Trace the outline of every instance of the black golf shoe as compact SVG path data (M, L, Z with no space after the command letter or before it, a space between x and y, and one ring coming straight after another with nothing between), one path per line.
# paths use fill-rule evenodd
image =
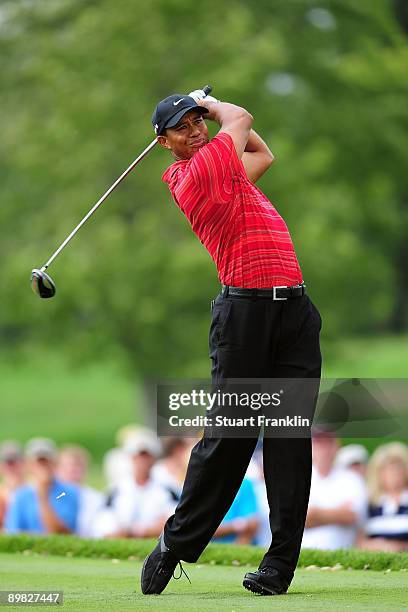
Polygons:
M159 539L157 545L144 562L141 575L141 588L143 594L160 594L166 587L172 576L178 580L184 572L190 583L190 581L182 566L180 561L169 549L164 542L163 533ZM178 564L180 565L180 576L174 576L174 572Z
M250 591L262 595L278 595L286 593L289 586L288 582L278 570L270 566L265 566L254 572L250 572L246 573L243 582L243 586Z

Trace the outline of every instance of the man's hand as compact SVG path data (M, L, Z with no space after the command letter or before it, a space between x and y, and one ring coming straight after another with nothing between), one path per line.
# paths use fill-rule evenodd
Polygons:
M32 470L33 480L34 487L35 487L39 494L44 493L46 496L53 480L53 473L52 466L47 463L42 463L38 462L35 466L35 469Z
M203 91L205 90L198 89L193 91L188 94L191 97L197 102L200 100L206 99L207 100L215 103L219 102L216 98L210 95L205 95L207 94Z
M39 506L40 518L44 528L47 533L70 533L70 529L65 524L58 516L51 505L49 498L49 493L54 477L54 466L52 460L44 459L31 460L30 469L32 475L34 487L37 493Z

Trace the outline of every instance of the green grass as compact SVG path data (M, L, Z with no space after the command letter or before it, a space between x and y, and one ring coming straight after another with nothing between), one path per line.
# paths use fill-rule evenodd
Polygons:
M406 378L408 374L408 339L406 335L392 336L383 336L352 338L346 338L326 346L322 342L323 364L323 376L330 378L364 377L371 378Z
M66 362L55 355L39 355L34 362L0 363L0 378L2 382L1 415L1 439L12 438L24 443L29 438L35 436L49 436L58 443L80 443L89 449L96 460L100 460L104 452L114 445L114 435L118 428L141 417L137 385L130 382L112 364L100 363L93 367L84 365L76 369L70 368Z
M2 428L1 439L12 438L24 442L32 436L48 436L60 443L78 442L90 450L95 461L99 461L106 450L114 446L114 436L117 429L127 423L145 419L144 406L135 373L135 382L130 381L121 369L111 362L101 361L92 366L83 364L76 368L69 364L63 354L50 352L32 355L13 361L0 360L0 376L2 392L0 414ZM379 337L348 339L325 345L324 338L322 348L324 363L323 374L327 377L406 377L408 370L408 336L384 336ZM101 480L98 472L94 483Z
M298 570L288 594L277 597L261 597L248 592L241 586L243 574L251 568L184 564L191 581L191 586L185 577L171 581L164 593L159 596L143 596L140 591L139 580L141 568L141 562L82 559L69 559L60 557L26 556L19 554L0 554L1 575L0 588L4 590L62 590L64 594L64 609L84 612L96 610L179 611L186 610L228 612L239 610L289 610L293 612L315 612L326 611L329 606L331 612L348 610L370 612L379 612L391 609L395 612L407 610L406 595L407 573L403 571L395 572L367 572L355 570L324 571L320 570Z
M84 539L73 536L60 535L40 536L24 534L8 535L0 535L0 552L14 553L18 552L76 557L130 559L142 560L153 548L156 542L152 540L136 539L108 539L102 540ZM333 566L340 563L344 568L382 570L390 569L395 570L408 569L408 553L387 553L354 549L330 551L310 550L301 550L299 566L306 567L313 565L318 566ZM257 566L263 556L264 551L261 547L211 543L205 550L199 559L200 563L204 563L224 565L239 565L248 564Z

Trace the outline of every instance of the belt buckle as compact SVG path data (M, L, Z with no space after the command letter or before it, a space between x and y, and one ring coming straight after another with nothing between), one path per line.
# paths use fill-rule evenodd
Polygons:
M287 297L277 297L276 294L276 290L282 288L287 288L287 286L274 286L273 288L272 286L273 294L273 300L276 301L284 301L288 299Z

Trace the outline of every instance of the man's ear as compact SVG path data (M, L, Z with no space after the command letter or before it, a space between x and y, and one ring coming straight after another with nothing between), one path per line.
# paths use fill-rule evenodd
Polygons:
M161 146L167 149L171 149L171 147L166 136L164 135L159 135L157 138L158 141Z

